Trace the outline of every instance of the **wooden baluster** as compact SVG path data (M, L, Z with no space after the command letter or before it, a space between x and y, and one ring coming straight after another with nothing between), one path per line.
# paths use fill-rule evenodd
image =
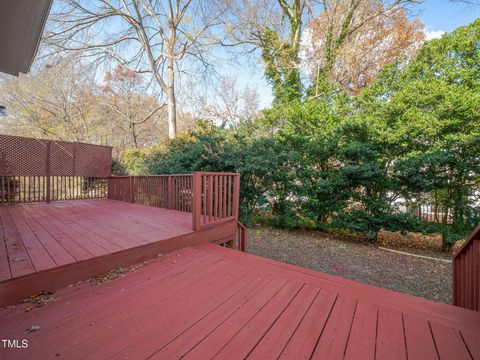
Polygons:
M233 189L233 178L230 174L228 177L229 178L228 195L228 217L232 217L233 216L232 209Z
M17 202L16 195L16 176L13 176L13 198L15 204Z
M223 217L223 177L222 175L218 175L219 183L218 188L219 192L218 197L219 201L218 210L218 219L222 219Z
M168 209L172 209L173 207L173 181L172 176L169 175L167 181L167 199Z
M208 197L208 222L210 222L212 221L213 211L213 177L210 173L208 176L208 187L207 191Z
M213 175L213 216L213 220L216 221L217 219L217 215L218 197L218 179L217 175Z
M226 176L224 175L222 175L222 211L221 216L222 218L226 218Z
M203 223L206 223L207 211L207 180L206 175L202 175L203 189L202 193L203 209Z
M175 190L175 194L176 204L175 208L176 210L180 210L180 198L181 194L180 189L180 179L177 175L175 178L176 187L175 185L176 192Z

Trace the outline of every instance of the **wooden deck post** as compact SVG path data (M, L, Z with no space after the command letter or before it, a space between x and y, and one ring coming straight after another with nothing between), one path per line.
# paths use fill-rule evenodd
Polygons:
M193 230L198 232L201 228L201 211L202 189L202 174L198 172L193 173L192 196L192 213L193 217L192 221L193 225Z
M112 188L112 182L111 177L110 175L107 179L107 199L111 199L112 197L112 191L111 186Z
M6 194L5 196L5 186L4 181L5 177L3 175L1 178L2 191L2 195L1 199L2 203L7 202L5 198ZM8 187L8 184L7 185Z
M239 207L240 191L240 174L237 174L234 178L234 190L233 207L232 211L236 222L238 222Z
M51 188L50 190L51 184L50 185L51 178L50 180L51 174L50 158L51 156L51 142L47 140L46 157L46 202L49 203L51 198L51 192L50 194Z

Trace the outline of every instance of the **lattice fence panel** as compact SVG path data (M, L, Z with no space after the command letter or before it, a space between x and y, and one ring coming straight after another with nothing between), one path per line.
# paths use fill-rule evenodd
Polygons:
M0 176L43 176L47 175L60 176L107 177L111 175L111 165L112 151L111 147L80 143L46 140L4 135L0 135Z
M47 140L43 140L20 137L0 135L0 175L42 176L47 174L47 164L46 160L47 156Z
M76 175L74 172L74 166L75 160L74 156L75 148L76 143L60 142L50 142L50 171L51 175L59 176L66 175Z
M109 147L80 143L74 143L75 147L75 156L74 167L75 165L74 175L83 176L102 176L106 177L111 175L112 149Z

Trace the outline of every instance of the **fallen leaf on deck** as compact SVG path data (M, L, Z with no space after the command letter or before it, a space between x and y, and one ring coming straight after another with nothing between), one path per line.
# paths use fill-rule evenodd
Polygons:
M38 325L32 325L31 327L25 330L26 333L27 331L27 333L36 331L40 330L40 326Z

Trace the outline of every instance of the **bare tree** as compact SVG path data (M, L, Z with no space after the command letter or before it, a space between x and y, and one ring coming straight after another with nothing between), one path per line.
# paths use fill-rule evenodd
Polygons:
M321 16L317 17L317 33L320 34L323 52L322 56L324 60L317 68L314 84L309 95L316 96L322 95L328 85L332 70L343 46L354 36L365 27L381 16L385 16L397 9L402 8L410 4L422 3L422 0L321 0L317 3L322 7ZM314 8L310 5L310 11L314 13Z
M228 15L224 17L224 25L227 38L222 45L229 46L246 46L248 51L260 50L262 60L265 70L265 76L268 82L272 85L275 103L283 103L301 99L302 89L299 65L300 61L299 54L304 18L307 14L306 9L307 0L260 0L256 1L242 0L217 0Z
M174 138L176 133L177 106L176 101L176 80L179 73L183 71L182 64L197 61L208 67L207 56L209 47L212 43L210 29L218 23L219 12L210 11L206 2L199 0L169 0L165 1L149 0L63 0L63 6L59 6L52 16L45 39L46 44L59 51L81 51L99 61L112 60L127 68L140 74L153 74L153 80L165 96L168 114L168 138Z
M409 4L418 3L423 0L261 0L257 1L239 0L218 0L224 7L229 16L225 16L225 27L229 40L223 44L229 46L243 45L255 50L260 50L265 68L265 76L272 85L276 104L302 98L302 89L300 65L301 42L305 32L305 24L312 18L317 18L319 13L326 20L325 25L320 32L323 36L325 64L323 68L319 68L315 83L322 84L319 80L327 78L337 58L338 51L351 37L377 17L394 9L401 8ZM381 6L383 10L366 14L359 11L362 3L367 1L373 6ZM318 86L314 88L314 95L319 95L320 90Z
M123 144L132 146L136 148L142 147L149 144L155 138L149 133L153 130L153 126L164 108L166 104L159 104L155 96L148 94L144 81L138 73L127 69L119 65L112 71L108 71L104 77L104 86L101 87L102 93L100 100L105 107L108 113L113 116L113 122L117 128L114 131L118 132L119 130L125 134Z
M304 58L311 80L315 83L315 90L314 94L318 95L319 77L324 70L327 80L336 88L343 89L355 94L374 80L376 76L387 63L391 63L399 56L407 60L413 56L424 41L425 37L423 24L417 19L409 20L404 8L397 6L386 11L381 3L376 4L369 0L364 0L357 6L354 23L370 17L363 25L344 39L342 44L335 49L332 48L331 38L337 38L342 30L341 25L348 10L348 4L345 3L330 12L323 12L308 25L302 46Z
M223 77L219 82L213 97L213 101L205 105L202 111L201 116L212 120L221 126L236 126L243 120L252 119L259 114L259 97L256 90L247 85L243 89L239 89L236 77Z
M17 77L0 77L0 104L7 106L7 114L0 122L0 129L11 134L71 141L80 141L113 146L114 156L122 157L127 148L144 147L160 143L167 139L167 131L166 104L158 101L154 93L149 92L145 86L145 79L140 75L120 66L106 73L101 85L93 67L82 64L77 57L63 59L59 62L53 61L37 64L30 74ZM187 125L187 121L180 113L178 119L180 128Z
M0 84L0 102L6 105L8 110L8 116L2 121L2 125L5 130L13 134L65 140L88 141L99 143L103 142L99 128L98 119L94 117L95 110L99 110L94 94L95 83L93 73L87 68L77 64L74 72L73 65L77 58L68 58L54 65L47 64L43 67L28 75L22 75L18 78L9 77Z

